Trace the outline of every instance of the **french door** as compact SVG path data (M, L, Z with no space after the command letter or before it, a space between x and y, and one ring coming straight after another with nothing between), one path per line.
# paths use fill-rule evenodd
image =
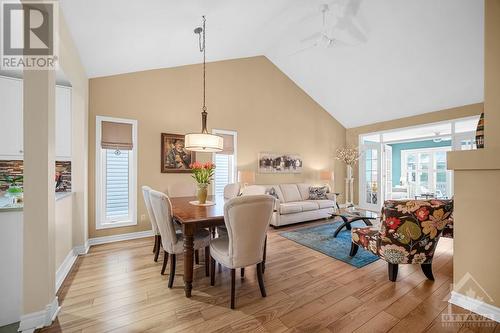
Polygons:
M361 145L360 169L359 196L359 206L364 209L377 211L381 208L382 194L382 155L382 145L379 143L365 143Z

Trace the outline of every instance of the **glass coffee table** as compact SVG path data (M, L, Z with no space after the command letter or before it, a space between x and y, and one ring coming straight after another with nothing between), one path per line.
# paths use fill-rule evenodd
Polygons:
M371 221L377 219L378 215L375 213L370 211L358 209L348 208L350 209L344 209L339 211L332 214L332 218L339 217L343 220L343 223L338 227L334 233L335 238L344 227L348 230L351 230L351 223L358 221L363 221L368 227L373 225Z

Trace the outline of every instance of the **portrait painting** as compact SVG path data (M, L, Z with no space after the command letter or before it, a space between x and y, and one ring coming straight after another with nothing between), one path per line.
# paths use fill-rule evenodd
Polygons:
M161 173L187 173L191 171L190 166L195 160L195 152L187 151L184 144L184 135L161 133Z

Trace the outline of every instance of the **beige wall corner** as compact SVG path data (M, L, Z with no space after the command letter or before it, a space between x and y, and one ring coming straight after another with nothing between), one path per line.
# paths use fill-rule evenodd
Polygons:
M346 170L334 160L336 148L345 145L345 128L321 107L264 56L207 63L207 100L209 128L236 130L238 134L238 168L256 170L258 152L300 153L305 161L303 174L269 175L257 174L256 182L263 183L299 182L305 180L319 180L319 170L335 170L336 189L341 190ZM192 181L189 174L160 174L160 132L182 134L200 130L200 120L202 92L201 79L201 64L162 69L91 79L90 84L89 150L89 234L91 238L151 229L149 221L141 221L137 226L95 231L94 193L95 129L95 119L96 115L136 119L138 123L139 160L138 171L138 189L145 184L164 192L170 182ZM140 191L138 191L138 218L146 212ZM198 154L198 160L210 160L210 155Z
M500 316L500 261L498 257L500 250L500 243L497 236L500 232L500 219L496 209L500 206L500 197L498 193L500 186L500 42L500 0L485 0L485 120L485 149L477 151L454 152L448 156L450 168L454 170L455 198L454 226L455 230L454 251L454 291L460 295L467 296L496 307L497 315Z
M352 128L346 129L346 142L348 145L357 146L359 145L359 135L363 134L376 132L421 125L438 122L478 115L483 111L484 107L483 103L478 103L427 113L415 116L407 117L394 120L388 121ZM354 186L354 202L358 203L358 181L359 177L358 172L359 168L356 166L354 169L354 175L355 179Z

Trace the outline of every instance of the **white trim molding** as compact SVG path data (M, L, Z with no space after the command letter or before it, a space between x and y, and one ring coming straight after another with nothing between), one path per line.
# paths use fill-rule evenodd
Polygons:
M452 291L449 303L456 305L465 309L476 313L484 317L488 318L497 322L500 322L500 308L468 296L466 296L455 291Z
M93 246L95 245L115 242L120 241L129 240L154 236L153 231L151 230L147 230L145 231L137 232L121 234L118 235L106 236L94 238L89 239L88 242L89 246Z
M84 255L88 253L90 246L87 240L83 245L80 245L73 248L75 255Z
M18 330L19 332L28 333L34 332L34 330L48 326L54 321L60 310L60 308L57 295L50 304L47 304L45 309L37 312L26 314L21 316L20 325Z
M59 267L56 272L55 282L56 292L58 291L74 264L77 258L78 254L77 252L76 254L76 248L72 248L74 249L71 249L66 257Z

